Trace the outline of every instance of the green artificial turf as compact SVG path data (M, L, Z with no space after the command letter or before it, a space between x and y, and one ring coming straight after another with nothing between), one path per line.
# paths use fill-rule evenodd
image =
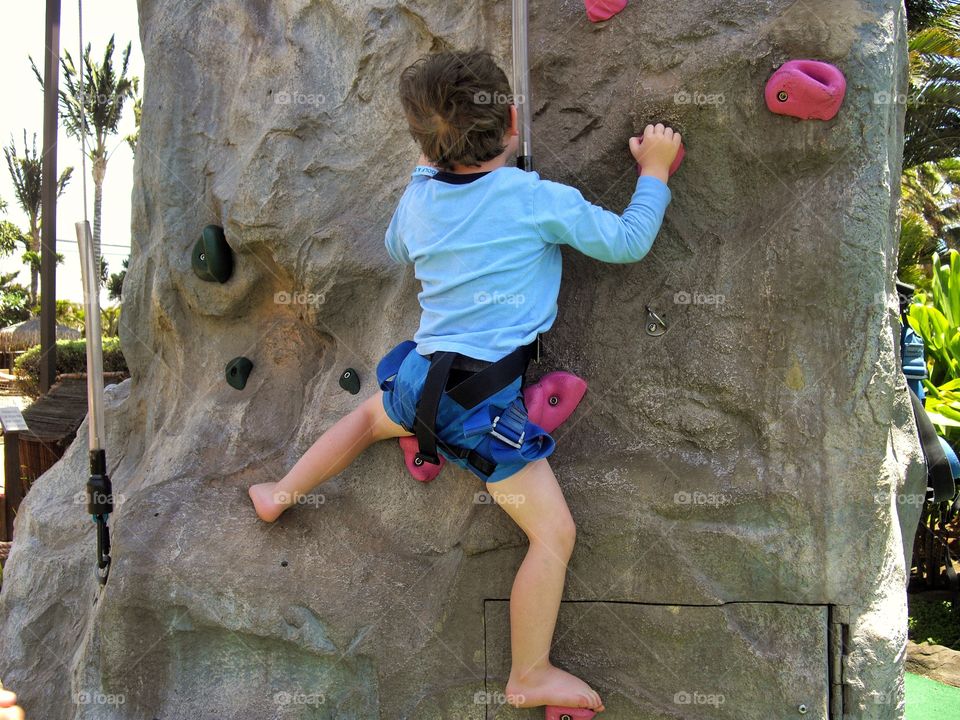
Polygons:
M960 720L960 689L934 681L928 678L910 673L905 673L905 720Z

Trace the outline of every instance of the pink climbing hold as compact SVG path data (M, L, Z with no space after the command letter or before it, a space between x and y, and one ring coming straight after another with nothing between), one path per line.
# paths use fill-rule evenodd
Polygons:
M585 0L585 4L587 15L590 21L595 23L604 21L609 19L624 9L629 2L626 0Z
M529 420L542 428L548 433L552 432L568 418L580 403L587 389L587 383L572 373L557 371L543 376L537 383L525 387L523 392ZM404 455L405 463L411 475L420 482L429 482L436 478L447 461L441 456L439 465L423 462L419 465L415 464L418 447L417 438L412 435L399 438L399 442Z
M419 465L416 464L416 458L419 448L416 436L411 435L399 438L399 442L404 454L405 463L411 475L417 480L421 482L429 482L436 478L446 462L445 458L441 456L439 465L423 462Z
M543 376L538 382L524 388L524 403L527 408L529 420L550 433L566 421L582 400L587 389L587 382L569 372L557 371Z
M674 161L668 171L668 175L671 176L679 169L685 157L685 147L682 142L681 144ZM638 176L642 171L642 167L638 162L636 168ZM640 136L640 141L642 145L643 140L642 136Z
M836 116L844 100L846 89L846 78L839 69L828 63L811 60L793 60L786 63L775 72L766 85L765 98L768 108L774 113L806 120L811 119L829 120Z

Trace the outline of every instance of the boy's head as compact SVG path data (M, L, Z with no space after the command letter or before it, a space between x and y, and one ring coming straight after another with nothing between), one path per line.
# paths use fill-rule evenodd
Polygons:
M511 127L511 90L507 77L487 51L473 50L465 52L446 51L422 57L402 72L399 84L400 99L412 135L428 159L444 170L453 170L455 165L476 166L499 155L506 149L504 139Z

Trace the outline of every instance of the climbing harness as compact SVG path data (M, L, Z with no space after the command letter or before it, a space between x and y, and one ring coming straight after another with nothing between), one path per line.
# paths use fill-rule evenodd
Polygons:
M539 337L530 344L517 348L496 362L485 363L451 351L438 351L423 357L430 363L417 401L412 427L404 427L416 436L418 448L414 463L440 465L440 454L466 462L479 475L489 478L501 464L528 463L549 455L555 447L555 442L548 432L530 420L521 395L501 406L486 401L523 377L531 360L539 360L541 344ZM385 392L393 391L400 368L409 353L416 352L416 343L410 339L394 347L377 365L378 386ZM440 404L445 395L463 409L463 417L456 422L462 424L461 443L443 441L439 436L437 421ZM462 380L452 376L451 372L470 363L485 365L480 371L460 370Z

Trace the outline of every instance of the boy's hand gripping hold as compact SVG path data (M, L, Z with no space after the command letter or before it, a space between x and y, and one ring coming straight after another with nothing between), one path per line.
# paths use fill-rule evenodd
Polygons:
M667 184L669 178L676 170L682 157L682 138L680 134L662 124L655 125L647 124L642 137L638 136L631 137L629 141L630 150L640 169L641 176L648 175L655 177Z

